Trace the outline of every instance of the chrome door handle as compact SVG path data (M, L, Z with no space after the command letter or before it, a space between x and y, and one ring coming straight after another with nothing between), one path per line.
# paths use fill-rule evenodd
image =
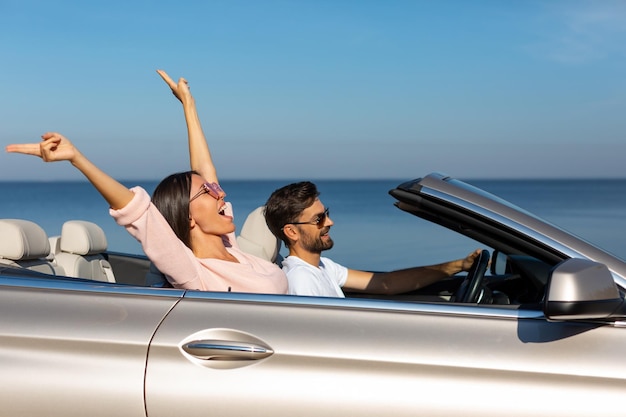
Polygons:
M256 360L263 359L273 354L273 350L268 347L252 343L218 340L199 340L184 344L182 347L185 352L197 358L205 360L231 361L238 360Z

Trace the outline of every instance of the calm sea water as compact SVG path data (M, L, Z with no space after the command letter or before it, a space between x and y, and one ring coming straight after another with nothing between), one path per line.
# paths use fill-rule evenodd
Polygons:
M398 210L387 192L403 180L356 181L338 180L316 180L324 204L329 207L335 224L331 232L336 246L325 254L346 266L358 269L386 270L439 262L464 256L478 246L475 242ZM467 180L472 184L484 189L544 218L626 260L626 180ZM34 221L42 226L50 236L59 234L64 221L72 219L88 220L99 224L106 232L110 250L135 253L142 253L140 245L110 218L106 203L90 184L83 182L0 182L0 218L21 218ZM290 181L284 180L265 181L224 181L222 185L234 207L236 224L239 230L248 212L263 204L272 191ZM157 181L130 182L126 186L141 185L151 193Z

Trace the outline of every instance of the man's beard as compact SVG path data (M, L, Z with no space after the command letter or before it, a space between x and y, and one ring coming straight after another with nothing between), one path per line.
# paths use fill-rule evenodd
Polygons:
M320 253L325 250L328 250L332 248L334 244L333 240L329 236L327 240L322 240L321 235L328 233L330 228L326 228L326 230L315 236L311 236L307 234L302 235L301 243L303 248L308 251L314 253Z

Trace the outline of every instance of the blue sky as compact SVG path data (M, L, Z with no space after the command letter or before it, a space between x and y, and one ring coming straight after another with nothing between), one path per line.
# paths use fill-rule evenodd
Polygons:
M626 98L626 2L620 0L488 1L249 0L199 1L78 1L0 0L0 92L0 143L35 142L45 131L58 131L69 137L84 153L111 175L120 179L157 179L188 168L185 129L181 107L154 70L162 68L174 78L188 78L222 179L414 178L438 170L461 178L626 177ZM35 158L1 152L0 180L49 180L82 178L69 164L45 164Z

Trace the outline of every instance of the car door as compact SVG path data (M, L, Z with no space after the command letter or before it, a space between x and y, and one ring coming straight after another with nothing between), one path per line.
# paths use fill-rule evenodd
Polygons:
M74 280L13 278L2 276L0 282L0 416L89 417L104 416L145 416L143 384L147 351L150 339L161 320L182 295L182 291L145 289Z
M150 347L146 377L146 409L149 417L180 415L191 416L382 416L448 415L481 416L556 416L623 415L622 396L626 389L626 366L621 359L626 346L626 329L608 325L546 321L541 311L517 307L454 305L358 299L333 299L287 296L264 296L189 292L167 317L159 328Z

